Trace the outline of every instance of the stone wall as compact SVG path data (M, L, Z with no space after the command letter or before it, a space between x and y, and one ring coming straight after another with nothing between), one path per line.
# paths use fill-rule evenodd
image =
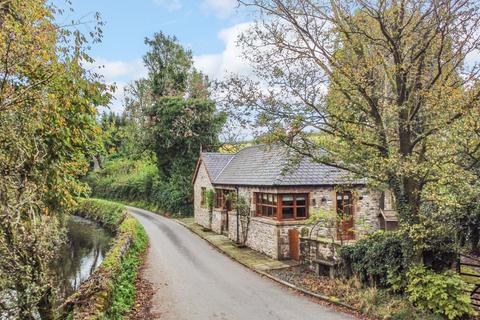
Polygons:
M300 230L307 225L299 221L277 221L269 218L255 217L254 193L258 192L273 193L308 193L310 201L309 213L313 214L316 210L325 210L336 211L336 191L334 187L328 186L324 187L297 187L293 188L285 187L280 188L266 187L239 187L238 191L240 196L245 198L250 203L251 211L247 232L246 245L275 259L282 259L289 258L289 245L288 230L295 228ZM355 198L354 218L356 235L372 232L379 229L378 215L380 211L379 204L382 192L372 191L364 187L352 188ZM195 185L195 222L208 228L208 209L200 206L201 187L213 188L208 177L205 167L201 163ZM228 212L228 230L223 230L233 242L237 240L237 234L236 211ZM222 223L226 218L226 214L214 209L212 224L213 232L222 233ZM329 228L320 225L316 230L321 237L330 237L335 234L335 228ZM328 248L320 245L318 255L327 255ZM244 242L243 237L245 233L243 229L244 223L240 223L240 242ZM231 189L235 186L216 186L220 188Z
M354 226L357 238L360 235L373 232L380 229L378 217L380 210L379 204L380 202L381 192L370 190L364 187L358 187L356 188L352 188L354 195ZM318 188L310 192L311 205L310 209L310 213L312 213L316 210L336 211L336 190L332 187L325 187L323 188ZM330 237L335 234L335 229L320 225L315 228L315 232L321 237Z
M213 210L212 219L212 228L211 226L212 231L213 231L220 234L222 232L221 228L222 222L222 211L217 209L215 209Z
M195 223L207 228L209 227L209 212L207 207L201 205L201 197L202 187L206 187L206 190L213 189L213 186L210 181L207 171L203 162L201 162L198 171L197 176L194 183L194 215Z
M248 233L247 238L246 245L253 249L263 253L273 258L278 259L283 258L279 255L278 246L278 230L276 226L268 221L262 221L266 219L256 217L251 219L248 229Z
M338 251L341 246L337 243L332 243L328 241L317 239L303 238L303 236L300 240L300 248L301 256L300 258L302 263L309 267L310 270L314 271L318 274L321 269L316 261L321 260L333 262L338 262Z
M294 228L301 229L304 225L292 222L278 222L270 219L259 217L250 217L248 225L245 223L240 223L239 227L240 233L240 242L255 250L263 253L275 259L289 259L289 245L288 230ZM236 213L231 212L229 216L230 222L228 236L232 241L237 241L237 236ZM244 242L244 237L245 233L247 236L246 242ZM246 226L246 233L244 230L244 226Z
M376 191L370 190L366 188L360 188L356 190L358 191L356 198L357 198L355 210L355 230L358 236L373 232L379 230L380 226L378 217L380 213L380 203L381 191Z

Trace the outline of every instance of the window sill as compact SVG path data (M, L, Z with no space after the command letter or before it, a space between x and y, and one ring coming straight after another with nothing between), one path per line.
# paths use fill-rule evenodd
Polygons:
M255 221L267 224L278 226L282 226L299 225L308 225L307 221L306 219L300 220L284 220L280 221L269 218L261 217L256 216L251 218L252 221Z

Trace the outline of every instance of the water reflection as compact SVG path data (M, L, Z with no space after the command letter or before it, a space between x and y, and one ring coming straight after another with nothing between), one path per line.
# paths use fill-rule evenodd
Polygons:
M58 288L59 290L59 300L63 300L79 288L80 284L88 278L102 262L109 248L110 242L112 237L109 233L91 221L78 217L73 216L67 221L68 241L61 249L58 260L56 262L54 268L59 280Z

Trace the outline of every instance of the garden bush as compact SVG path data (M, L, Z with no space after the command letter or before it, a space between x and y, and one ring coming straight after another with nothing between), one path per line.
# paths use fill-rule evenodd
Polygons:
M124 219L127 213L126 207L124 205L117 203L100 199L78 199L78 206L74 209L73 214L95 221L111 232L116 232L119 226Z
M100 267L80 286L79 290L70 297L66 301L59 309L59 319L123 319L125 315L133 305L136 293L135 282L137 272L142 260L142 256L148 245L148 238L141 224L134 218L126 214L126 209L123 205L103 200L93 199L81 199L75 213L81 216L93 219L106 226L112 227L116 235L112 245Z
M388 279L393 274L402 274L407 270L409 261L406 248L406 241L399 232L387 232L379 231L366 238L359 240L356 244L340 247L339 254L342 260L343 271L346 276L356 275L362 282L377 285L383 287L389 286Z
M414 266L407 273L407 283L406 292L411 302L418 307L424 310L429 310L436 314L442 315L451 320L460 318L466 316L474 316L475 312L471 304L470 296L464 291L468 289L468 285L463 281L459 275L450 270L442 273L436 273L421 266Z

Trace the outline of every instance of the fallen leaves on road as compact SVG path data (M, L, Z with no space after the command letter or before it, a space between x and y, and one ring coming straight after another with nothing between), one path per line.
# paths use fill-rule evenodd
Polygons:
M136 282L136 299L131 311L127 314L126 319L135 320L156 319L160 319L160 314L151 312L153 302L153 297L156 291L154 288L152 283L145 279L144 274L145 268L145 264L144 262L139 271Z

